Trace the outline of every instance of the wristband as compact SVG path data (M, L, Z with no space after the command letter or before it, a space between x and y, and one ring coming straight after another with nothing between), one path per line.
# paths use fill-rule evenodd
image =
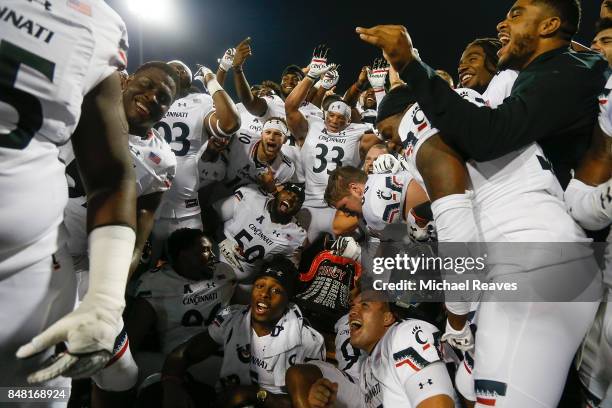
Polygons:
M235 73L243 73L243 70L241 66L233 66L232 68Z
M206 82L206 87L211 97L212 96L217 92L220 91L224 91L224 90L218 82L216 78L216 77Z

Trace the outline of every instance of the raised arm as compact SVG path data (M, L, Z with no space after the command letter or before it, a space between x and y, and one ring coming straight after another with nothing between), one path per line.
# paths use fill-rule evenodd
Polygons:
M217 60L219 64L216 74L217 80L220 86L224 86L225 79L228 71L232 66L236 50L235 48L228 48L225 52L222 58Z
M493 160L528 144L556 134L581 130L592 126L597 110L596 98L604 84L604 62L593 60L594 69L584 66L562 71L552 71L530 81L526 80L516 84L512 95L496 108L478 107L463 99L449 87L434 71L415 56L410 38L404 26L378 26L368 29L358 28L361 39L383 49L386 57L413 92L420 106L436 127L463 152L477 161ZM586 116L584 112L593 112ZM577 95L570 98L566 95Z
M267 112L267 105L264 99L260 97L256 97L252 95L249 84L243 72L243 65L247 58L252 55L250 44L252 38L248 37L237 45L232 67L235 87L241 101L249 113L255 116L261 117Z
M204 119L204 127L208 134L217 136L223 138L228 138L240 128L241 122L236 106L225 90L221 86L217 80L215 74L207 67L201 66L195 75L202 78L202 80L213 99L215 111L208 114Z
M320 45L315 48L308 72L307 76L295 87L285 101L285 110L288 126L297 143L301 146L303 143L308 131L308 122L299 109L311 88L321 76L334 67L327 65L327 57L328 49L325 45Z

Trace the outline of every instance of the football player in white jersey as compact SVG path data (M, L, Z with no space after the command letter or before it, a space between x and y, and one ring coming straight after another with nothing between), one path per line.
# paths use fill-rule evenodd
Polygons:
M419 319L403 319L405 311L393 304L378 300L376 294L367 290L353 299L349 316L350 344L367 354L360 361L358 378L352 378L329 364L316 362L291 367L287 374L287 383L294 408L325 408L330 406L353 407L376 408L383 406L414 408L450 408L455 407L453 386L446 368L439 355L438 329L432 325ZM308 366L317 367L320 372L314 372Z
M345 166L334 170L330 175L324 198L329 205L342 212L363 217L369 230L381 236L388 224L408 223L409 215L413 208L429 201L425 191L409 171L400 171L393 174L372 174L368 176L364 171L351 166Z
M242 301L244 293L250 290L254 273L258 265L263 261L277 254L282 254L298 265L300 260L301 252L306 240L306 231L296 222L295 215L300 209L304 200L304 192L302 186L292 183L287 183L272 197L252 187L244 187L237 190L234 196L216 202L213 206L224 225L225 240L219 244L220 259L233 266L240 285L237 295Z
M124 383L132 383L131 378L140 368L145 367L145 373L140 373L140 378L145 378L149 374L160 371L166 354L210 325L212 321L219 311L229 305L235 286L235 276L230 266L216 261L212 249L212 243L199 229L179 229L172 233L168 240L170 262L148 271L140 277L134 289L135 297L125 318L125 330L129 338L129 349L123 350L114 363L99 373L104 376L104 382L111 385L113 389L121 389L125 387ZM139 359L138 353L144 340L149 336L151 332L155 333L160 346L160 353L148 353ZM197 379L206 383L207 376L211 378L209 384L214 385L215 377L214 371L219 369L219 364L199 367ZM98 393L93 393L92 405L97 406L102 402ZM123 396L126 405L130 394L114 394L114 402ZM126 359L123 354L131 352L139 363L138 368L133 358Z
M600 277L588 251L567 251L562 264L556 264L560 259L552 260L538 252L540 247L536 246L531 249L521 247L524 253L533 253L533 263L509 267L490 243L501 242L588 242L586 236L570 219L561 200L561 188L539 146L535 143L494 161L481 163L470 161L467 166L473 191L474 216L478 221L478 234L493 252L486 258L490 272L487 279L503 279L507 276L521 276L535 286L544 275L551 274L559 282L573 278L572 270L579 270L590 280L584 291L589 293L589 299L597 299L600 288ZM596 306L595 302L556 302L553 314L543 302L482 302L479 307L475 345L474 372L477 407L492 403L502 403L508 406L529 405L536 397L543 406L553 406L560 398L569 364L594 314ZM437 133L415 103L406 113L400 127L400 136L411 137L408 160L412 168L418 168L421 160L420 154L426 140ZM529 364L535 374L527 379L512 374L518 358L525 358L534 345L553 341L557 343L555 350L548 353L538 352L538 365ZM455 332L447 325L447 331L452 334L451 340L463 347L472 342L469 328ZM530 328L541 324L541 319L524 317L530 313L536 316L540 313L546 314L547 332L532 336ZM473 103L483 105L484 101L474 90L458 89L459 94ZM513 316L523 316L517 321L518 327L510 325L500 327L500 321L515 321ZM504 344L500 339L511 334L514 336L513 345ZM549 376L550 367L556 367L554 376ZM497 191L503 191L503 201ZM530 272L521 275L525 269Z
M219 385L218 401L222 401L229 407L252 405L267 407L287 407L291 405L285 390L285 373L290 366L312 360L324 358L325 352L323 337L305 322L298 307L290 302L298 279L296 267L285 257L278 255L263 264L255 282L248 305L235 305L223 310L206 330L174 350L167 358L162 371L165 408L187 406L191 399L184 387L186 370L192 365L207 358L222 344L225 350Z
M595 130L590 148L576 170L575 178L571 180L565 192L565 199L571 215L586 229L595 231L609 226L612 220L612 106L609 100L609 94L612 87L612 79L610 79L600 99L600 110L599 123ZM612 359L612 249L609 244L612 240L612 231L607 237L604 272L605 293L595 320L584 342L577 360L580 379L586 391L586 407L600 408L612 408L612 369L609 363Z
M319 46L314 52L307 77L302 80L286 100L285 108L289 129L300 147L306 183L306 199L304 205L310 214L308 229L309 242L314 242L322 232L332 233L332 227L335 210L329 207L322 199L330 172L339 167L349 165L358 166L371 146L380 142L369 124L350 124L351 108L341 100L334 101L326 108L324 121L315 116L302 114L299 109L310 89L321 75L332 69L333 65L327 65L327 48Z
M196 74L196 78L204 83L210 94L192 93L175 101L162 120L154 125L154 129L160 131L170 145L177 160L177 171L170 190L165 194L160 206L159 217L154 226L152 238L152 258L153 266L161 254L166 239L172 231L181 228L203 228L198 193L200 182L198 167L203 145L209 137L228 139L240 126L240 118L233 102L217 81L215 76L208 68L202 67Z
M256 184L270 194L275 192L280 185L295 179L296 166L294 162L283 153L282 149L289 135L287 124L283 118L275 117L264 122L262 132L258 134L242 130L238 132L229 145L227 154L227 167L225 185L232 190L248 184Z
M138 224L136 240L130 270L131 274L139 264L143 248L153 226L155 213L161 201L162 194L170 188L176 170L176 159L169 146L157 131L151 126L166 113L174 100L178 78L176 71L164 62L147 62L140 67L128 79L122 96L129 127L129 146L136 174L137 206L137 220ZM73 159L71 145L66 145L62 150L62 157L67 164L66 170L70 187L70 198L65 210L65 223L69 238L69 251L74 259L77 272L81 273L80 292L87 288L88 255L84 244L85 228L85 199L79 172Z
M1 203L3 221L0 230L0 301L4 311L0 317L0 386L11 387L28 385L25 378L53 353L53 345L66 341L67 349L49 366L28 377L28 382L44 382L58 376L87 376L104 365L108 360L121 325L120 320L124 305L123 294L135 238L135 199L134 178L127 148L125 118L121 101L119 70L126 66L127 39L125 25L119 16L102 1L94 0L80 6L63 2L27 2L8 0L1 5L5 17L0 22L0 44L2 64L0 101L0 186L3 192ZM88 294L78 309L69 314L74 308L75 275L65 263L57 271L53 271L52 254L64 247L65 239L58 231L68 196L63 164L58 160L58 146L67 142L71 135L87 188L89 246L92 257L92 283ZM59 379L45 386L68 386L66 379ZM17 304L20 313L9 313Z

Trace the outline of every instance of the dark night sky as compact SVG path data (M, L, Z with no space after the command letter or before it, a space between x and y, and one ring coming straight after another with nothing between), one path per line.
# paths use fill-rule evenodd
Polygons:
M252 39L253 56L245 63L245 72L251 84L267 79L278 81L283 68L291 62L303 66L309 63L312 50L318 43L325 43L332 48L327 60L341 64L341 77L338 91L343 92L356 78L361 66L368 64L379 55L377 49L360 41L354 31L355 26L370 26L378 24L402 24L406 26L423 60L433 67L448 70L455 78L458 59L466 44L477 37L496 36L495 26L513 4L512 0L443 1L439 0L374 2L338 0L291 2L279 0L168 0L173 6L173 17L160 24L143 23L143 61L156 59L160 60L181 59L193 68L197 62L216 69L216 61L228 47L233 46L249 35ZM137 67L139 56L138 20L126 7L127 0L106 0L122 16L128 27L130 43L129 62L130 72ZM596 0L583 0L583 18L578 40L585 44L590 44L601 1Z

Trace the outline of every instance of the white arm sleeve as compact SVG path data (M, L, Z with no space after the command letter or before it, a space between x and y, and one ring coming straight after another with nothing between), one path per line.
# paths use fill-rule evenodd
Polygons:
M429 398L439 395L446 395L453 399L453 386L444 363L438 361L427 366L417 373L407 378L403 383L405 392L411 402L411 406L416 407L423 401Z
M572 179L569 184L565 192L564 196L568 210L573 218L584 228L590 230L599 230L609 225L611 221L612 198L611 194L612 186L612 179L605 183L597 187L590 186L576 179Z

